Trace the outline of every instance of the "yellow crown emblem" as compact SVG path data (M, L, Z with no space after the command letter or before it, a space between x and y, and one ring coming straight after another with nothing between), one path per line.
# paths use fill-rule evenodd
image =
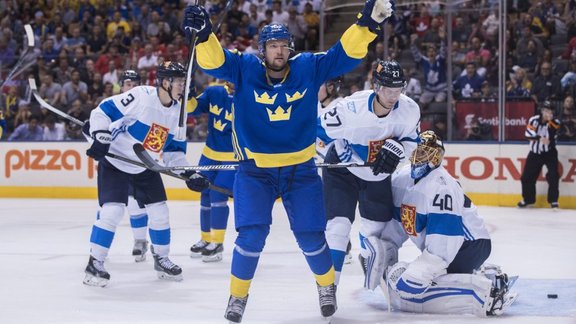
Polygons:
M282 121L289 120L290 118L292 106L290 106L285 112L282 107L278 106L274 112L271 110L267 108L266 109L268 113L269 119L271 121Z
M270 97L270 95L266 92L265 91L262 95L258 95L256 91L254 91L255 101L258 103L269 105L273 105L278 94L273 95L275 96Z
M210 113L217 115L221 115L220 114L223 109L224 108L221 108L217 105L211 105L210 103L209 108Z
M222 132L226 126L227 124L228 123L223 123L219 120L214 120L213 124L213 128L217 130Z
M286 93L286 99L288 103L301 99L306 93L307 91L307 89L306 89L301 93L298 91L295 92L293 96L290 96L290 95Z
M232 112L230 112L226 111L225 114L225 119L229 121L232 121L233 120L233 116Z

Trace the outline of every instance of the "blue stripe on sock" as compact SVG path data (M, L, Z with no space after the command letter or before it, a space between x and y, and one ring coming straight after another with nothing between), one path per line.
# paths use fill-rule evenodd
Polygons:
M130 216L130 223L132 228L139 228L146 227L148 223L148 215L146 214L139 214L141 215L136 215Z
M160 230L155 230L151 229L149 230L150 238L152 243L158 245L166 245L170 244L170 229Z
M94 225L92 228L91 236L90 238L90 242L104 247L106 248L110 248L115 233L98 227Z

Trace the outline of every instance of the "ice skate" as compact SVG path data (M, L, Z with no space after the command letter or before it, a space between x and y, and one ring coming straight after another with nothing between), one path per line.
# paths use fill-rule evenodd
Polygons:
M202 253L206 247L207 246L209 245L209 242L202 240L199 241L191 246L190 250L191 252L190 257L193 258L200 258L202 255Z
M104 262L96 260L94 257L90 256L88 264L85 270L86 275L83 281L83 283L90 286L105 287L108 283L110 279L110 275L104 267Z
M509 278L508 275L502 272L499 266L489 264L485 264L480 268L478 272L484 275L493 282L489 300L486 307L486 314L489 316L498 316L503 314L505 309L514 303L518 296L519 293L511 292L510 289L519 277L515 276Z
M161 279L176 281L182 281L183 279L182 273L182 269L177 265L172 262L168 257L159 257L158 255L154 255L154 268L158 274L158 278Z
M348 264L352 263L352 258L353 258L350 252L352 247L351 243L349 240L347 246L346 251L346 255L344 260L344 264Z
M135 258L135 262L142 262L146 260L146 253L148 250L148 241L146 240L135 240L132 252L132 254Z
M529 204L525 202L524 201L523 199L522 201L521 201L517 203L517 207L522 209L527 208L533 208L534 206L534 204Z
M248 296L241 298L235 297L231 295L229 299L228 305L225 314L225 318L231 323L241 323L243 315L247 302Z
M202 256L202 261L205 262L218 262L222 260L223 244L221 243L209 243L204 249L201 254Z
M335 313L337 309L336 294L336 286L333 284L326 286L320 286L317 282L317 286L319 297L319 302L322 316L328 319Z

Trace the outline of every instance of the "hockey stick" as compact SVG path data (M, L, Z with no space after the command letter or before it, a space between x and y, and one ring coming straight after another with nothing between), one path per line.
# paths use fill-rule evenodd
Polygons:
M240 166L237 164L215 165L195 166L179 166L167 167L159 164L149 154L141 144L135 143L133 147L135 153L146 166L151 170L159 172L164 171L185 171L189 170L200 171L210 171L231 170L235 170ZM330 163L316 163L316 167L327 168L336 168L359 167L370 167L370 164L348 163L340 163L336 164Z
M79 126L83 127L85 123L63 112L52 106L48 103L41 97L39 93L34 79L30 77L29 82L32 94L42 107L74 123ZM139 161L135 161L125 157L108 152L106 156L122 161L126 163L148 169L152 171L160 173L176 178L186 181L190 180L190 179L180 174L175 173L170 170L154 170L147 167L147 165ZM217 187L210 184L209 190L210 189L220 192L230 197L233 196L231 191L224 188Z
M30 24L24 25L28 45L25 50L20 56L20 58L9 73L6 78L2 83L0 89L7 83L16 75L21 73L20 68L26 60L28 58L28 54L32 52L34 48L34 35L32 27Z
M198 66L194 59L196 44L195 40L197 32L193 29L191 37L190 52L187 68L187 74L185 87L182 101L179 127L184 127L184 116L186 111L186 107L190 90L190 85ZM213 34L217 32L224 20L233 3L233 0L228 0L228 1L216 25L213 26L212 30ZM195 4L198 4L197 0Z

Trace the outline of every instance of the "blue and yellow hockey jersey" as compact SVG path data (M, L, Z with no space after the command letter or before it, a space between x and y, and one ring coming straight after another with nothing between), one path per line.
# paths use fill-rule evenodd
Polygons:
M191 110L188 114L196 116L207 112L209 117L208 124L208 136L202 154L211 159L217 161L235 161L232 143L232 114L233 96L227 92L227 88L223 85L208 86L203 93L202 93L190 104Z
M366 54L368 45L376 36L365 27L353 25L343 35L340 41L326 52L314 54L310 53L298 54L288 61L289 68L283 80L275 85L271 83L266 72L266 68L263 61L255 55L247 55L222 49L215 35L211 34L206 42L198 44L196 50L198 64L207 73L217 78L227 80L235 84L233 117L233 142L234 150L239 160L253 159L258 167L279 167L302 163L311 159L315 154L317 103L317 93L321 84L327 80L346 73L358 65Z

